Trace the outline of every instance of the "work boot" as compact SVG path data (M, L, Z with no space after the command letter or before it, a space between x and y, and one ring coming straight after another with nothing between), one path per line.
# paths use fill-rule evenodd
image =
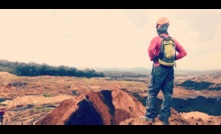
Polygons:
M169 121L167 120L163 120L161 116L158 117L159 119L163 124L164 125L169 125Z
M149 122L153 124L155 122L154 119L155 118L151 118L144 116L139 117L142 119L144 119Z

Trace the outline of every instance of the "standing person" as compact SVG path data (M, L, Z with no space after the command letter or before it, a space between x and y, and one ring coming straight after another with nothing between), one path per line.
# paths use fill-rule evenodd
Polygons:
M3 124L3 117L5 116L3 116L5 113L5 109L1 108L0 109L0 121L2 126Z
M150 80L148 86L148 95L146 101L146 112L145 119L148 121L154 122L154 118L157 116L156 113L156 106L157 96L160 90L161 90L164 96L164 98L160 111L159 115L159 119L163 122L164 125L169 125L169 118L171 113L171 109L172 97L174 85L174 66L176 66L176 62L175 61L180 59L187 55L187 54L184 48L173 38L169 36L168 31L167 31L170 24L168 18L164 17L162 17L157 21L156 28L158 35L152 39L148 48L148 54L151 61L153 61L153 66L151 75Z

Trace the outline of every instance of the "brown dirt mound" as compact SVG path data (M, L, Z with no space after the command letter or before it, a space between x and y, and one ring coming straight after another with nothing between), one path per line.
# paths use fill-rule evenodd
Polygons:
M69 125L67 124L76 125L110 125L119 124L120 121L133 117L135 117L143 115L145 109L143 105L138 101L132 95L125 91L121 90L103 90L99 92L93 92L93 91L89 93L85 96L81 96L77 98L64 101L55 109L48 115L44 118L35 124L40 125L47 125L60 124Z
M93 91L89 93L84 96L84 95L67 100L63 101L59 106L41 120L36 123L36 125L123 125L140 124L144 125L149 123L138 117L145 115L145 108L132 94L125 90L115 89L117 90L103 90L99 92L93 92ZM172 109L172 114L170 120L171 124L189 124L179 113ZM160 124L160 121L157 122Z
M194 111L186 113L181 113L181 114L184 118L190 122L190 125L221 125L221 116L212 116L205 113Z
M132 118L125 120L121 122L120 121L120 125L163 125L163 123L157 118L159 117L155 118L155 122L153 123L149 122L144 119L138 118ZM176 111L172 108L171 111L171 118L170 116L169 121L170 125L189 125L190 123L185 119Z

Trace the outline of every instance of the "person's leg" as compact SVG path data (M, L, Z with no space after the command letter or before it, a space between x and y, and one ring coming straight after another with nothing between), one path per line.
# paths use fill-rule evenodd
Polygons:
M160 119L166 123L168 123L168 119L169 119L171 113L172 99L174 84L174 70L173 68L169 68L168 70L168 74L166 78L164 84L163 82L162 90L164 97L163 103L161 108L160 115Z
M152 118L152 119L156 117L156 108L157 96L160 90L165 78L166 78L166 73L164 69L160 66L156 67L154 67L152 78L151 77L150 82L148 86L148 95L146 101L146 117L148 118Z
M0 120L2 126L3 124L3 114L0 114Z

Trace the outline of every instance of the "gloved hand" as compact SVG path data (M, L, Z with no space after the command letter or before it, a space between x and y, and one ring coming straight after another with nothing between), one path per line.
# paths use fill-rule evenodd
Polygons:
M153 59L154 63L158 61L159 57L159 56L154 55L154 61Z

